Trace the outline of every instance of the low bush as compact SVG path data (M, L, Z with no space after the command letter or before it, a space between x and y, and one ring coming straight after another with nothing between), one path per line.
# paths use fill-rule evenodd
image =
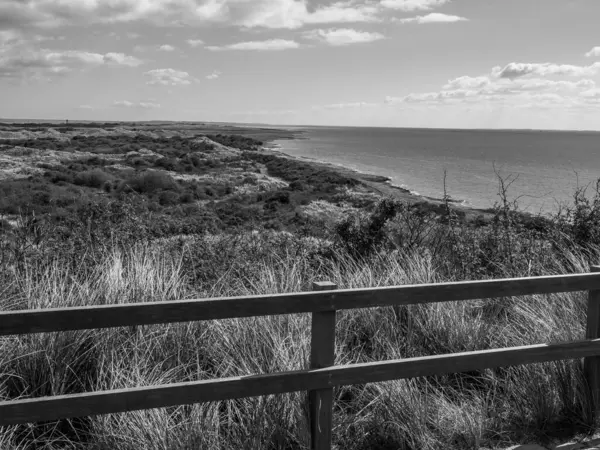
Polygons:
M264 154L256 152L246 152L244 157L259 162L265 165L270 175L281 178L293 184L293 189L297 190L301 186L309 185L315 192L335 193L338 188L346 186L350 187L359 185L358 179L345 176L335 170L317 166L290 158Z
M100 169L94 169L77 173L74 178L74 184L78 185L91 187L96 188L100 188L114 179L112 176Z
M173 158L169 157L163 157L158 159L154 162L154 166L160 168L173 171L176 170L176 169L178 165L177 161Z
M180 196L178 193L171 191L162 191L158 196L159 201L160 205L165 206L170 206L175 205L180 203Z
M53 169L45 172L44 175L49 181L56 184L61 182L64 183L73 184L75 181L75 172L68 170L57 170Z
M13 229L12 225L6 220L4 219L0 219L0 233L5 232L7 232Z
M263 142L255 139L239 135L210 134L206 136L212 140L221 144L227 146L243 150L255 150L263 145Z
M179 187L176 181L170 176L161 172L151 171L146 171L127 180L123 183L120 189L123 190L127 188L139 193L153 193L162 190L179 191Z
M398 212L406 206L398 202L386 199L380 202L374 212L368 215L353 217L348 217L336 225L335 230L335 234L340 245L347 252L357 258L363 258L378 250L387 237L385 227L388 222L395 217Z

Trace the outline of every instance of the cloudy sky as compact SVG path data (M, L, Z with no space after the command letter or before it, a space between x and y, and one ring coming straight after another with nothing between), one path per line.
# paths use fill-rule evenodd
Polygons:
M187 120L289 124L438 127L600 129L600 0L111 0L0 0L0 118L26 118L112 120Z

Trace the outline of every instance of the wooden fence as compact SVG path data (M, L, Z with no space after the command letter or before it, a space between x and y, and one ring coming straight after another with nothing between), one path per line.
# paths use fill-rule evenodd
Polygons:
M333 387L453 373L523 364L584 358L584 369L596 407L600 389L600 266L593 266L591 273L567 275L346 290L337 290L334 284L327 282L314 283L314 292L288 294L67 308L0 312L0 336L220 319L304 313L312 313L311 350L310 369L294 371L77 394L15 400L0 402L0 426L173 406L187 404L304 391L308 391L312 449L331 449ZM340 366L334 365L336 311L360 308L392 306L566 292L589 291L586 339L579 341L496 349Z

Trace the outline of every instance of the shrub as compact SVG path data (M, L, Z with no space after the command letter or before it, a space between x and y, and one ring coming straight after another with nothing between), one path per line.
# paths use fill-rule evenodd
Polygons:
M360 217L349 217L336 225L335 232L339 242L344 249L354 256L361 257L367 256L375 251L384 241L386 237L385 226L389 220L393 218L404 206L400 203L390 199L383 199L377 206L373 213Z
M344 175L332 169L293 159L253 152L245 152L244 157L261 163L266 165L269 174L283 179L292 183L296 182L293 189L297 189L302 184L313 186L314 191L332 193L336 191L338 187L347 186L351 187L356 186L361 183L357 179Z
M202 161L198 156L194 155L193 155L188 158L194 167L200 167L202 162Z
M563 230L567 232L576 244L580 246L596 246L600 245L600 178L595 184L592 198L588 198L587 194L587 187L580 187L576 189L573 198L573 206L569 208L564 208L560 217L559 221L562 225Z
M10 223L6 220L4 219L0 219L0 232L9 231L13 228L12 227Z
M194 197L192 193L188 192L186 192L179 197L179 202L187 204L195 202L194 201Z
M100 188L107 183L111 181L113 177L107 173L100 169L94 169L75 174L74 180L74 184L82 186L86 186L96 188Z
M160 205L165 206L175 205L179 203L180 197L176 192L170 191L164 191L159 194L159 201Z
M130 188L139 193L151 193L162 190L171 190L175 191L179 190L177 182L170 176L163 173L152 171L147 171L128 180L126 183Z
M227 226L236 227L246 226L249 228L253 227L261 216L261 210L255 205L247 206L231 202L220 202L215 207L215 212L220 220Z
M291 182L289 186L290 189L293 190L302 191L307 190L308 186L303 182L296 180L292 182Z
M177 169L178 164L177 164L176 160L170 157L163 157L161 158L156 160L154 164L155 167L164 168L164 169L173 171Z
M257 185L257 180L255 177L251 176L247 176L243 178L242 183L243 184Z
M143 167L147 167L151 166L151 163L141 157L137 157L137 158L132 159L131 164L136 167L139 168Z
M266 203L272 203L276 202L284 204L289 204L290 202L290 197L289 192L281 191L277 191L273 193L266 199Z
M69 170L50 170L44 173L44 177L48 179L53 183L58 183L62 182L71 184L74 183L74 173Z
M37 191L39 192L34 192L32 196L33 203L40 205L49 205L51 200L51 196L49 192L41 191Z
M223 145L244 150L254 150L258 147L262 146L264 142L255 139L239 135L228 135L218 134L216 135L210 134L206 136L210 139Z

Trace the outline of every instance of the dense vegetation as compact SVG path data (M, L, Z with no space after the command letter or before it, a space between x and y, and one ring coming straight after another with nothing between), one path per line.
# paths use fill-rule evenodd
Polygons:
M67 122L53 123L36 122L12 123L8 122L6 123L2 123L2 126L7 128L24 129L36 129L45 130L49 128L73 128L77 127L94 128L99 128L104 129L126 124L126 122L87 122L83 123L73 122L65 123Z
M83 139L54 143L56 151L97 153L74 159L63 155L27 179L0 181L0 260L0 310L298 291L306 289L312 281L328 279L345 288L588 271L588 264L600 261L600 190L577 190L573 201L552 217L532 217L520 213L500 181L500 196L491 221L467 224L448 204L436 209L368 196L356 180L326 168L260 151L258 143L244 140L242 152L227 152L197 139L120 138L107 140ZM590 433L595 429L580 361L568 361L336 389L334 443L343 449L474 449ZM309 337L309 317L302 316L254 319L15 337L0 339L0 400L305 368ZM340 314L337 332L337 363L342 364L583 338L585 326L585 296L577 293L345 312ZM0 430L0 448L302 449L307 447L308 435L303 395L294 394L5 428ZM306 213L314 203L348 208L352 213L326 219ZM49 142L19 142L28 149L48 148ZM232 144L236 138L221 137L213 142Z
M2 141L4 145L20 146L29 149L48 149L75 154L79 152L99 154L39 164L42 173L23 179L0 182L0 214L41 214L43 219L59 224L80 214L91 203L118 208L120 204L135 204L135 213L141 217L152 215L153 219L148 224L154 237L163 237L167 234L187 234L234 228L252 229L264 224L267 228L296 230L308 224L299 213L298 207L309 202L313 198L334 198L340 186L356 186L356 180L344 177L329 169L319 169L281 157L262 154L256 151L262 142L243 137L215 135L211 136L216 142L240 145L254 150L218 158L213 144L193 138L154 138L143 136L130 137L116 136L72 139L68 141L49 139ZM260 188L256 174L261 174L262 163L266 166L266 173L290 181L289 186L272 189ZM225 171L231 176L223 177ZM107 159L113 156L121 159Z

